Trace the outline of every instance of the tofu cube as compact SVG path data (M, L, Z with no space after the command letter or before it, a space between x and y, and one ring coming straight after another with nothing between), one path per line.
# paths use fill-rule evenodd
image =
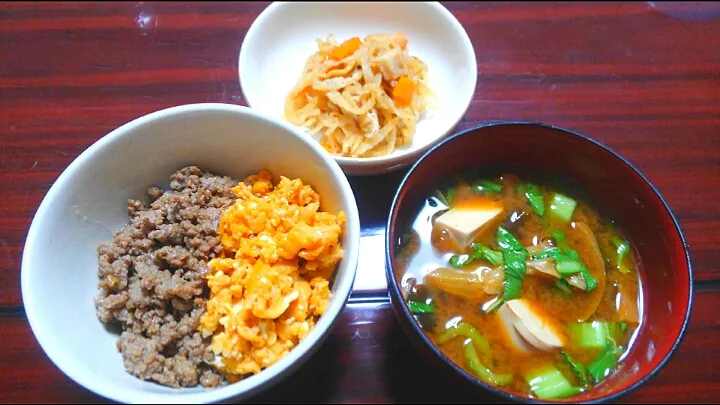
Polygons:
M517 318L515 322L515 328L529 343L541 350L550 351L556 348L560 348L564 346L564 337L560 331L559 327L554 321L549 319L546 315L542 314L528 302L523 299L516 299L505 303Z
M498 204L488 204L481 206L466 206L452 208L438 217L435 222L435 226L443 228L447 230L452 238L461 246L467 246L473 239L480 229L503 212L503 207Z

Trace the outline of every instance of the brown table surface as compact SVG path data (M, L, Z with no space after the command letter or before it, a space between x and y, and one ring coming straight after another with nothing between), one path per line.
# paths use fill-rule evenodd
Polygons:
M472 103L458 129L495 121L514 120L539 121L573 129L608 145L638 166L660 190L679 219L690 246L696 282L695 306L686 336L673 358L655 378L623 400L638 402L720 402L720 310L720 95L720 4L673 5L651 3L462 3L445 4L465 27L476 49L479 84ZM238 79L237 56L246 31L267 3L1 3L0 11L0 332L0 402L62 402L103 400L71 381L49 361L32 335L24 313L20 290L20 262L27 229L43 196L65 167L93 142L120 125L149 112L186 103L209 102L245 104ZM493 396L476 397L433 369L411 346L396 321L383 291L373 294L353 295L330 339L308 363L281 385L252 399L258 401L345 402L482 402L499 400ZM367 235L381 233L394 191L406 170L384 176L350 178L358 200L363 229Z

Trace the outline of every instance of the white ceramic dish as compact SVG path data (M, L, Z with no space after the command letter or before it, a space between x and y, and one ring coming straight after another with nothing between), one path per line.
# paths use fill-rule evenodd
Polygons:
M351 188L337 163L312 139L291 126L245 107L220 104L194 104L166 109L137 119L111 132L84 151L60 176L44 198L32 222L24 249L21 274L22 293L25 309L34 334L50 359L68 376L91 391L115 401L133 403L207 403L233 398L243 399L278 381L299 367L326 338L344 306L351 291L357 267L360 230L358 210ZM170 174L187 164L240 179L265 167L277 175L301 178L317 189L322 198L323 209L333 212L343 209L347 216L347 226L343 241L345 255L340 264L328 309L305 339L280 361L262 372L237 383L213 389L196 388L176 390L140 380L127 373L115 344L118 336L107 331L96 316L93 299L97 292L97 274L98 258L95 248L101 242L112 240L113 234L128 222L127 198L142 198L150 185L167 186Z
M239 76L244 96L249 106L277 117L283 117L284 100L298 79L307 58L317 50L316 39L332 34L340 41L355 36L363 37L371 33L386 32L402 32L408 37L410 54L418 57L428 65L431 86L438 97L438 108L419 121L411 145L396 150L388 156L369 158L334 157L347 174L374 174L390 171L411 164L433 145L449 134L463 116L468 108L476 87L477 67L473 46L463 27L448 10L436 2L319 2L315 3L287 2L275 2L265 9L250 27L242 45L239 58Z

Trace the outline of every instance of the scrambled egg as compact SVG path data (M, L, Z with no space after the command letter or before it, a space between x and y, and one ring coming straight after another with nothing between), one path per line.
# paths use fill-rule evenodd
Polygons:
M306 336L326 309L330 295L329 282L343 253L340 243L345 223L345 214L341 211L337 216L320 211L320 196L308 185L304 185L301 180L282 177L277 185L273 186L271 173L263 171L249 177L232 189L237 198L236 202L222 213L218 230L224 250L222 256L209 262L210 271L207 276L210 295L199 328L204 337L212 336L212 349L216 355L216 366L232 383L248 373L256 373L278 361Z

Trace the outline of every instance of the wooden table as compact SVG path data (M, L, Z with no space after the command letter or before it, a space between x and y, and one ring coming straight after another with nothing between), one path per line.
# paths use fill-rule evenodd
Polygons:
M641 2L587 4L493 3L447 3L474 42L478 68L478 89L459 129L493 121L514 120L540 121L576 130L610 146L639 167L659 189L677 215L690 245L696 280L694 312L684 342L666 367L652 380L625 400L639 402L720 401L720 226L720 5L666 5ZM0 402L48 402L103 401L66 377L49 361L34 339L24 314L20 291L21 255L29 224L44 194L65 167L89 145L119 125L153 111L185 103L210 102L244 104L237 73L237 58L245 33L266 3L8 3L0 4L0 258ZM331 338L302 369L278 388L255 397L255 401L350 402L434 402L497 401L496 397L477 398L433 369L411 346L396 322L383 288L382 232L393 193L405 170L384 176L351 178L361 213L364 255L359 285Z

